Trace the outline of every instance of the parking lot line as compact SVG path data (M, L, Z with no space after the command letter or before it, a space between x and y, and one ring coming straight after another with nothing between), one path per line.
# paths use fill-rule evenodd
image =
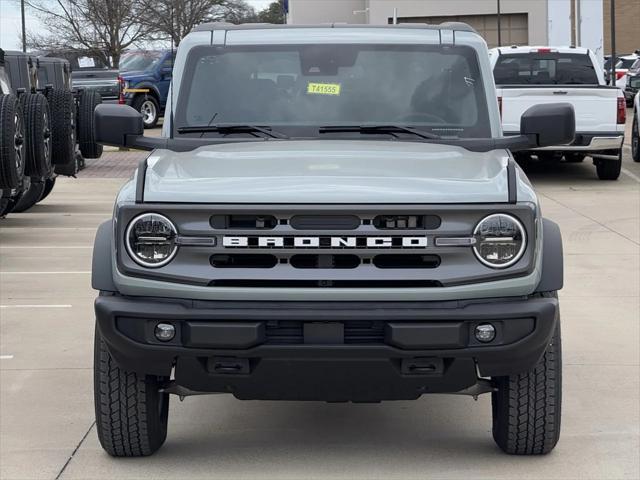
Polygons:
M15 357L12 355L0 355L0 360L7 360L12 359Z
M4 246L0 247L0 250L5 250L28 249L48 249L46 250L53 249L79 249L81 248L92 249L94 245L66 245L64 246Z
M6 304L8 305L0 305L0 309L23 308L48 308L46 309L53 308L72 308L71 304L48 305L38 304L26 304L12 305Z
M625 168L623 168L622 167L621 172L637 182L640 183L640 177L639 177Z
M92 271L0 271L0 275L32 275L53 274L90 274Z

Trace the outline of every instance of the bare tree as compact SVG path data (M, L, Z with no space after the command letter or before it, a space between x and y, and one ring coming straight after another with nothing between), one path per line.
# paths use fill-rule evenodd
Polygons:
M240 23L248 21L255 21L256 17L255 10L243 0L138 0L139 8L139 20L145 24L148 29L156 34L157 38L172 39L176 46L197 25L205 22L228 21L232 23Z
M122 54L128 47L148 37L149 31L147 26L138 20L138 0L27 0L26 4L34 11L46 28L46 33L42 34L30 32L28 38L29 47L52 50L73 50L86 52L102 59L106 65L117 68Z

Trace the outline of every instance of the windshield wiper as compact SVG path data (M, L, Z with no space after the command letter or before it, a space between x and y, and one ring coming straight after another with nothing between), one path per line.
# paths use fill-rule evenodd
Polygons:
M181 127L177 129L179 133L203 133L214 132L223 134L244 133L254 134L255 133L260 133L271 138L288 139L289 137L283 133L274 130L269 127L265 127L254 125L228 124L216 124L214 125L193 126Z
M370 133L374 134L377 133L384 134L407 133L426 139L440 139L440 136L411 126L391 124L393 125L356 125L334 126L324 126L319 128L319 133L350 132L356 132L365 134Z

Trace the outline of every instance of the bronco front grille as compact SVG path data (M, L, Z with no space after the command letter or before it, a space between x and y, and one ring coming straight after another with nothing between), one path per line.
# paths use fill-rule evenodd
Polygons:
M436 245L440 238L470 238L478 221L497 210L517 216L526 228L528 239L535 239L535 207L530 205L404 205L386 206L364 205L205 205L145 204L121 207L117 224L119 240L123 242L126 226L143 211L157 211L171 220L178 230L180 241L178 251L173 260L163 267L151 270L135 264L127 254L123 243L118 245L119 270L126 275L206 287L293 289L423 289L490 281L530 273L533 267L535 241L531 240L523 258L517 264L503 271L492 270L478 261L470 243Z

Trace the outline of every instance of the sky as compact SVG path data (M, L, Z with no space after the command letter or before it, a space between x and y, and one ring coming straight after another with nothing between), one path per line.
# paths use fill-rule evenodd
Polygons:
M0 0L0 48L7 50L21 50L21 27L20 0ZM36 28L40 25L36 17L27 10L26 15L26 22L27 30ZM247 0L247 2L257 10L261 10L269 4L272 0Z

